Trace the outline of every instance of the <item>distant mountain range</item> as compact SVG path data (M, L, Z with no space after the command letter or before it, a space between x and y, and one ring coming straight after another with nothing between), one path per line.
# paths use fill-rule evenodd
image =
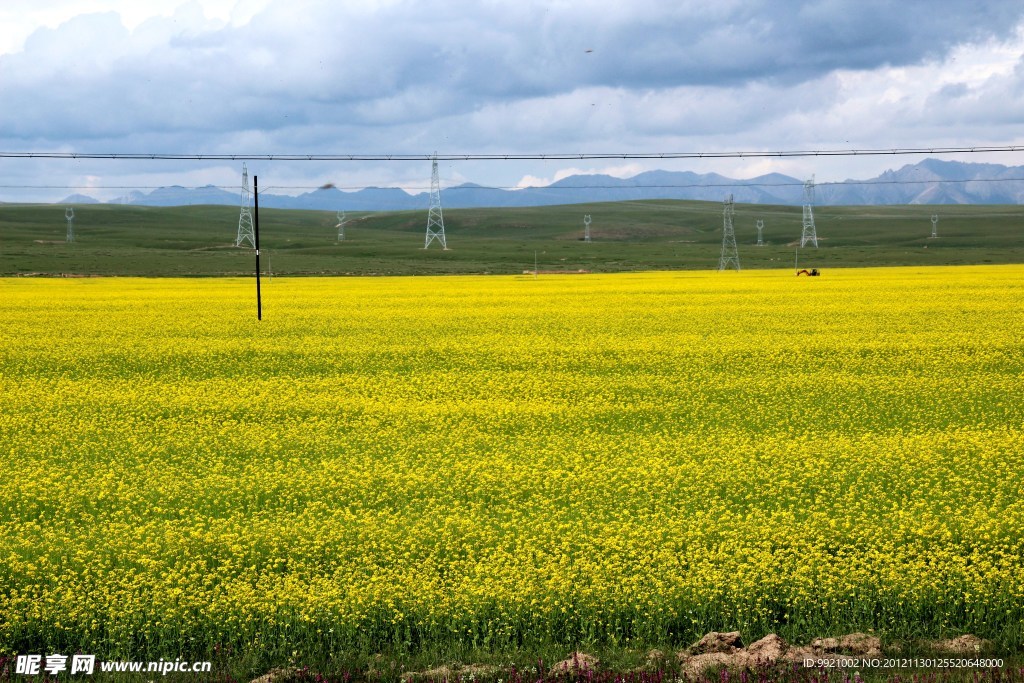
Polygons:
M713 173L650 171L625 179L604 175L573 175L546 186L509 190L467 183L442 190L442 204L444 208L517 207L632 200L663 199L722 201L730 192L738 203L798 205L803 202L803 180L775 173L741 181ZM814 202L818 205L986 204L1024 204L1024 167L928 159L870 179L816 184ZM267 208L362 211L380 211L425 209L430 205L428 192L412 195L400 189L371 187L349 192L327 187L297 196L260 193L260 205ZM189 188L175 186L159 188L148 193L135 192L109 203L151 206L212 205L238 205L239 194L212 186ZM96 199L74 194L60 203L97 203Z

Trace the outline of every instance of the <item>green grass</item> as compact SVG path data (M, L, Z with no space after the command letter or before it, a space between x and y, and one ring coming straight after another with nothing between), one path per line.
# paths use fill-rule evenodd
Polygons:
M427 210L378 213L351 213L345 242L337 243L334 212L260 210L262 271L277 274L351 274L519 273L534 267L535 252L540 270L583 269L597 272L716 269L721 246L722 208L720 203L664 200L524 208L447 210L444 215L449 251L423 249ZM252 250L233 248L238 220L237 208L206 206L161 208L108 205L76 206L76 243L67 244L63 205L0 205L0 275L44 274L170 276L211 276L252 273L255 264ZM819 207L815 214L820 247L801 250L800 265L820 268L903 265L946 265L1024 262L1024 209L1016 206L888 206L880 207ZM791 268L801 231L801 207L737 205L735 223L743 269ZM593 215L592 244L582 242L584 213ZM766 245L757 248L755 222L763 218ZM932 214L940 215L939 239L929 239Z

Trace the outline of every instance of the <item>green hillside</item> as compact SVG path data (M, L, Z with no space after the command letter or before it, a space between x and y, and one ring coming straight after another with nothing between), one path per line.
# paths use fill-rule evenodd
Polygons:
M279 274L346 274L515 273L533 269L535 251L540 270L616 271L658 269L716 269L722 236L722 204L713 202L639 201L550 207L448 210L443 214L450 251L423 248L427 211L348 214L347 241L337 243L334 212L260 210L260 227L264 270ZM232 247L239 217L237 208L212 206L162 208L109 205L75 206L75 243L67 243L63 205L7 205L0 205L0 275L75 275L212 276L253 272L253 251ZM846 266L1009 263L1024 262L1024 206L951 206L819 207L815 214L820 247L801 249L800 266L826 268ZM801 232L801 207L736 205L735 224L742 268L791 268ZM592 215L592 243L583 243L583 214ZM762 218L766 245L757 248L755 222ZM939 239L929 239L932 214L939 215Z

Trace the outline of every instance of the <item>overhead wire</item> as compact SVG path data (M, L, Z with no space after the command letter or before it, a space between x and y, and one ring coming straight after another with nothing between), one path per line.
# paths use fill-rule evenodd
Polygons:
M51 151L0 151L0 159L143 160L246 161L425 161L429 160L466 161L641 159L689 159L821 157L888 155L903 155L974 154L1024 151L1024 145L977 146L953 147L755 151L615 153L464 154L318 154L130 153L106 153ZM590 184L552 185L544 186L448 185L446 190L474 191L493 190L516 191L528 189L558 192L585 189L602 189L620 191L643 189L750 188L794 187L803 186L803 182L755 182L737 180L731 182L709 183L667 183L624 185ZM866 180L826 181L815 184L818 188L850 186L914 185L1014 182L1024 178L982 178L978 179ZM41 190L158 190L167 186L116 185L32 185L2 184L0 189ZM375 185L368 183L362 186L310 185L277 185L264 187L263 193L273 190L313 190L331 187L344 191L356 191ZM214 189L225 191L240 191L241 185L204 185L180 188L185 190ZM405 186L398 188L410 191L427 191L429 186Z
M433 159L451 161L567 160L614 159L689 159L818 157L939 154L974 154L1024 151L1024 145L993 145L912 148L836 149L767 151L671 152L624 153L618 152L594 153L454 154L450 153L412 154L378 153L356 154L302 154L284 153L280 154L210 153L104 153L53 151L0 151L0 158L57 159L171 160L292 161L428 161Z

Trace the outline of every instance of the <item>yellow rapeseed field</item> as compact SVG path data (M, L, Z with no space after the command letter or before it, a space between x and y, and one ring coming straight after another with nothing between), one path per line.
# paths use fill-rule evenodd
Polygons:
M1024 637L1024 266L834 270L812 280L784 271L505 277L277 279L264 283L264 321L256 322L252 280L8 279L0 281L0 653L86 651L107 657L257 650L295 654L342 646L473 644L687 642L709 630L740 630L751 639L772 630L795 640L868 627L892 637L973 632L1016 648Z

